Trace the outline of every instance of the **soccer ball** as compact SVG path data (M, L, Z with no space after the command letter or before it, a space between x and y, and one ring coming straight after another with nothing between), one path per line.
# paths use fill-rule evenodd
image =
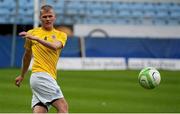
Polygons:
M145 67L147 68L143 68L140 72L138 78L139 84L143 87L147 89L152 89L156 87L160 84L161 78L159 71L153 67Z

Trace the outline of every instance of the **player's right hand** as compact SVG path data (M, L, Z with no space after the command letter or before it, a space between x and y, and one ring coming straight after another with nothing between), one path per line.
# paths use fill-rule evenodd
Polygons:
M18 76L15 80L15 85L19 87L20 87L21 83L22 82L24 78L22 76Z
M22 32L20 32L19 35L23 37L21 38L28 38L30 40L35 40L39 39L34 36L24 31Z
M23 37L25 37L27 34L27 32L23 31L24 32L20 32L19 35Z

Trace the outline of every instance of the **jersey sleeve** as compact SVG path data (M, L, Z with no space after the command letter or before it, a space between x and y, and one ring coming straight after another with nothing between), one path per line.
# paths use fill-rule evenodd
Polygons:
M27 49L30 50L32 45L32 41L28 39L25 39L24 49L25 48ZM32 30L29 30L28 33L31 34L32 34Z
M57 38L57 40L61 42L63 46L64 47L66 43L67 39L67 34L63 32L60 32L60 33Z

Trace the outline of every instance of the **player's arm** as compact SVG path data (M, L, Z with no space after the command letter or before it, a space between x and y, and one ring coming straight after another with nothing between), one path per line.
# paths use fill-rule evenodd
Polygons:
M22 60L22 64L21 75L18 76L15 80L15 85L19 87L24 78L26 73L28 70L30 63L32 55L32 51L28 49L26 49Z
M35 40L45 46L51 49L56 50L62 48L63 48L63 46L61 42L57 40L53 40L55 41L51 43L41 39L37 38Z
M36 37L37 36L31 36L33 35L26 33L28 32L22 32L18 35L20 35L31 40L34 40L40 43L46 47L50 48L51 49L56 50L60 48L63 48L63 44L59 41L57 40L53 40L55 41L51 43Z

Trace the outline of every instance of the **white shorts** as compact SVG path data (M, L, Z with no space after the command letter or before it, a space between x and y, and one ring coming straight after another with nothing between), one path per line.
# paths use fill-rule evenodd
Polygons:
M34 74L33 72L30 78L30 84L32 91L33 94L32 99L32 108L38 103L42 103L48 108L50 108L51 102L57 99L62 98L64 97L62 92L55 79L48 74L49 73L43 72L35 72Z

